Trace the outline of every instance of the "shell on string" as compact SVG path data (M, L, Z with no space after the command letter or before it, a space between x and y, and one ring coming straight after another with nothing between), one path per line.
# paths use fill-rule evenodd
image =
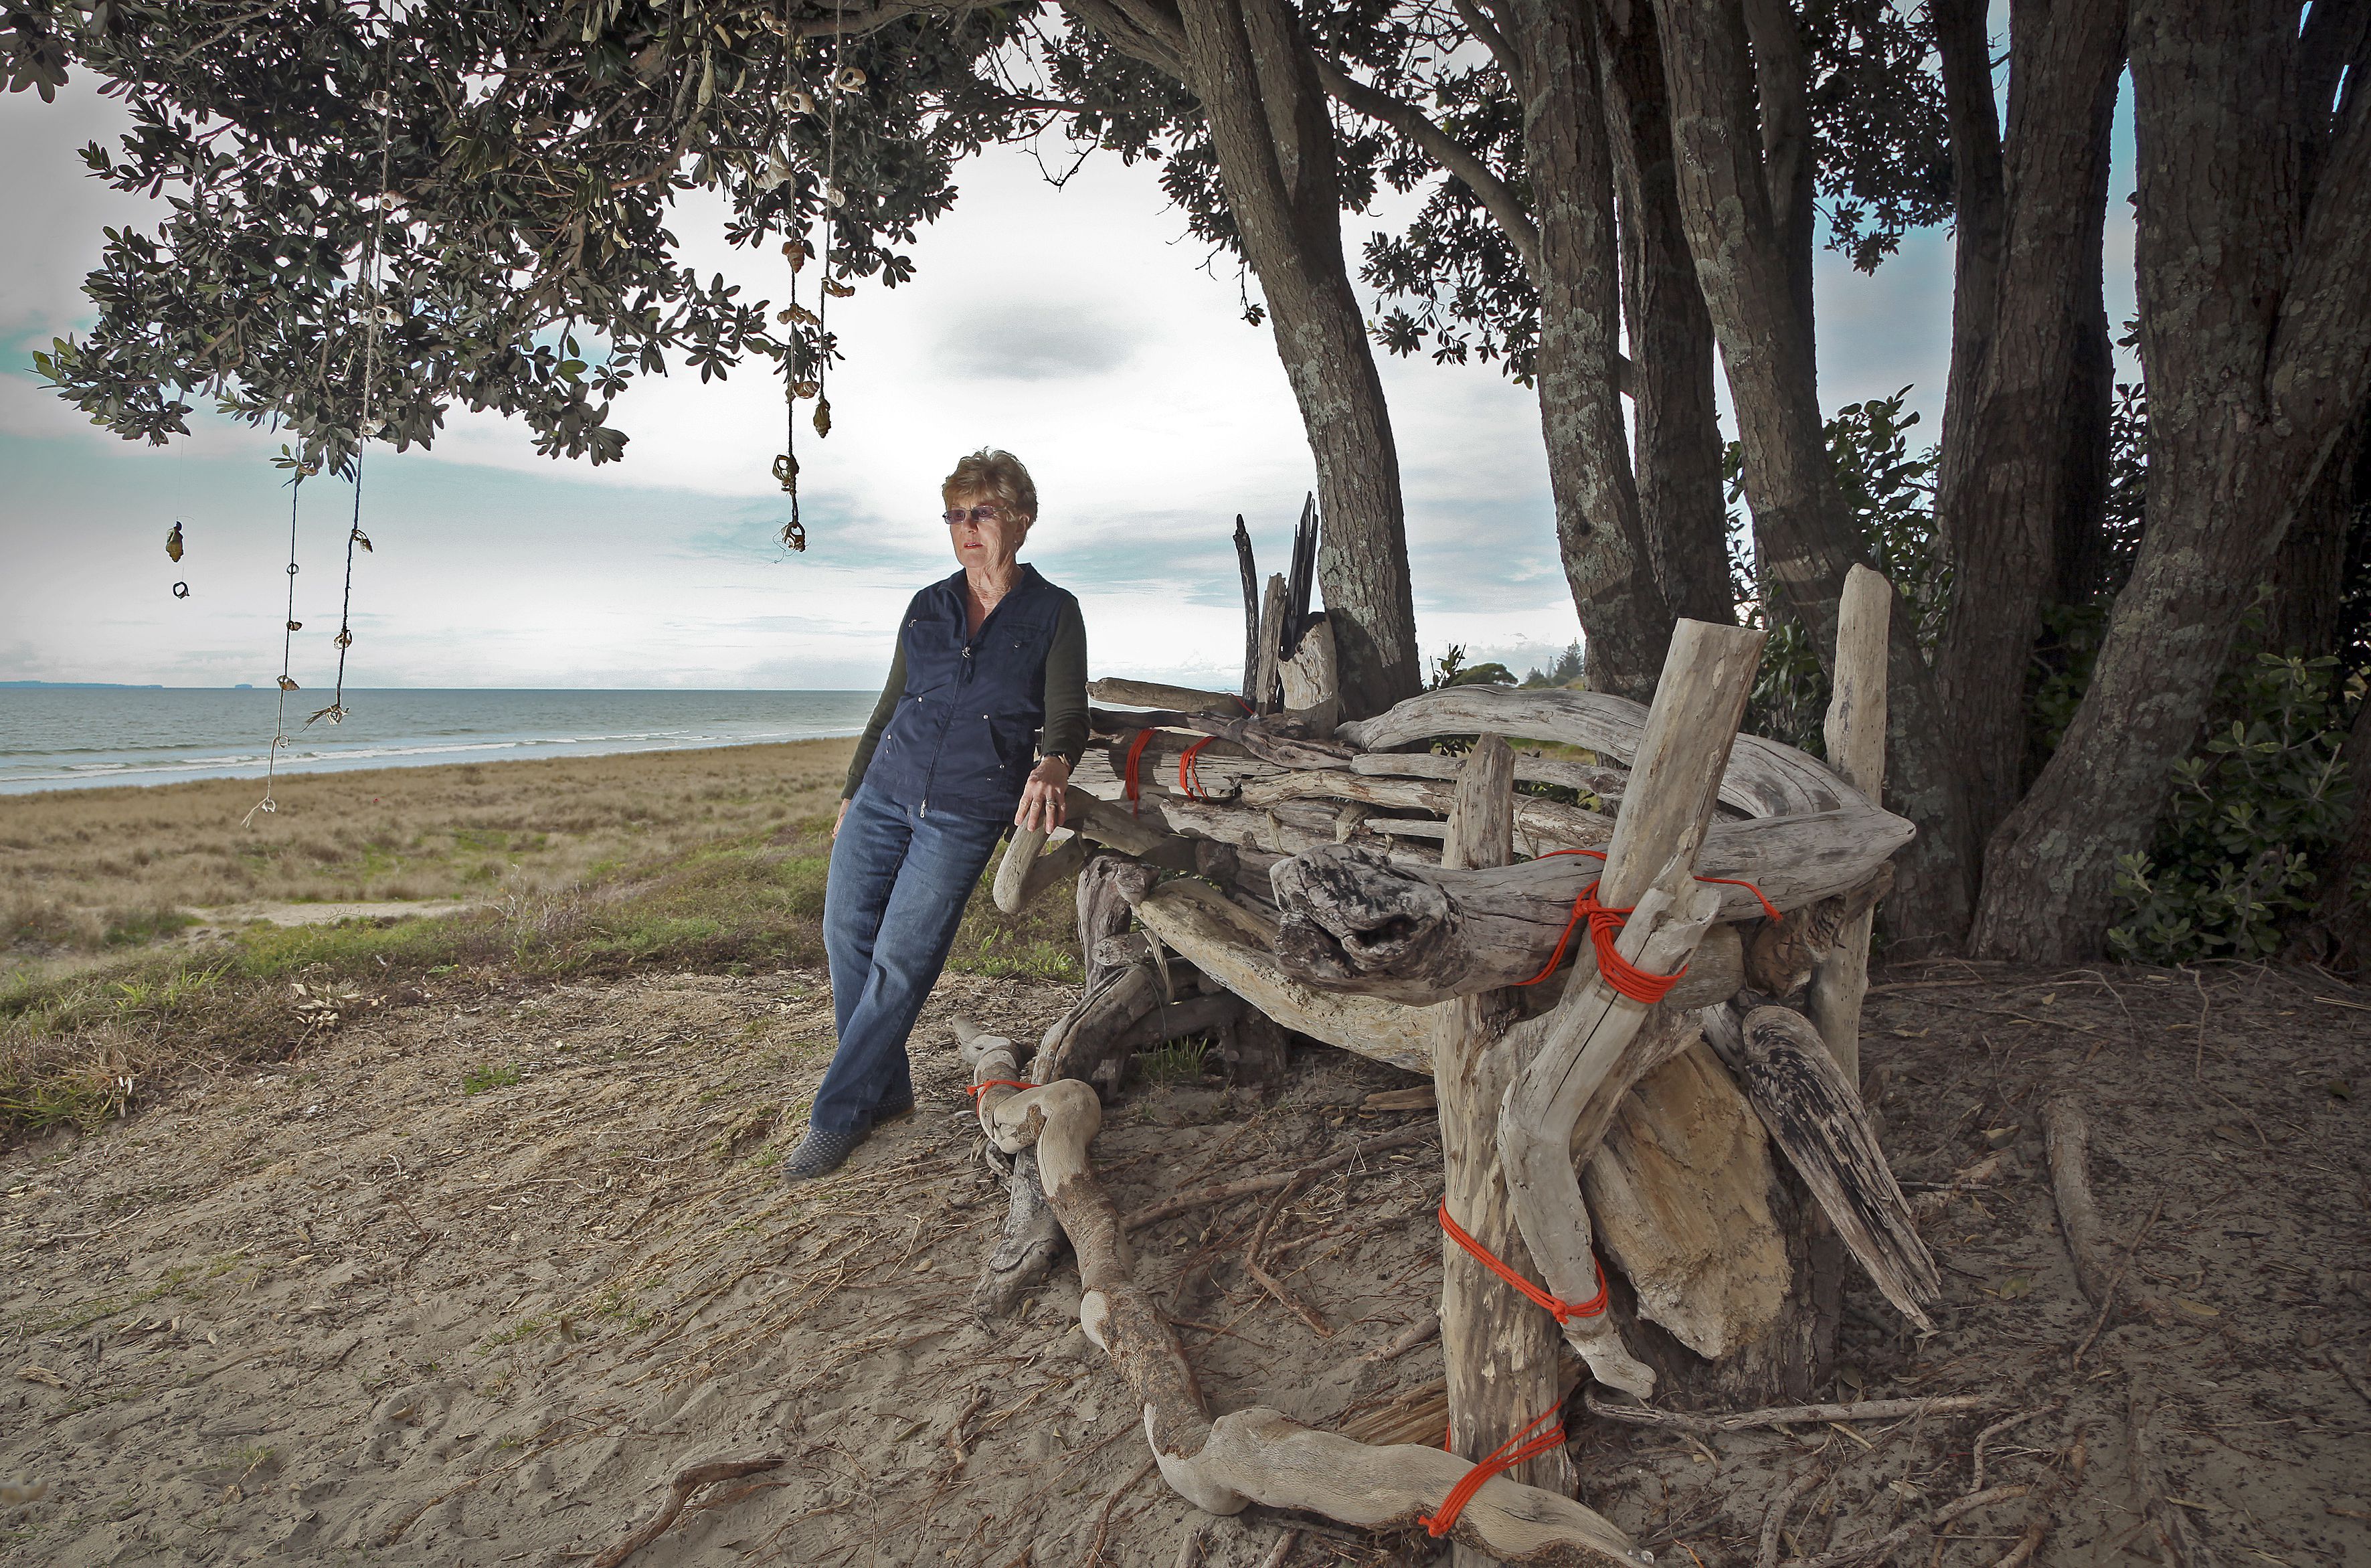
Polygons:
M297 682L284 674L278 678L279 688L283 691L295 691L301 689Z
M818 317L809 309L793 302L777 314L778 323L784 324L818 325Z
M846 191L836 182L827 183L824 194L827 205L833 208L839 208L845 205L847 199Z
M804 552L806 547L806 535L802 523L794 519L784 524L781 531L781 541L794 552Z
M850 297L856 293L855 288L846 283L836 280L825 279L821 285L824 292L834 297Z
M774 458L771 470L772 476L785 491L794 491L801 466L795 456L784 452Z
M792 400L811 399L818 396L820 388L819 382L810 379L791 382L789 389Z
M398 308L391 306L382 305L376 307L376 315L380 325L390 328L400 326L404 318Z
M165 549L169 559L177 564L182 559L184 552L183 528L181 523L176 520L171 526L166 538Z
M833 76L833 85L843 92L853 92L861 89L866 85L867 77L862 70L854 66L844 66Z
M829 435L832 425L831 406L828 398L819 398L813 418L814 426L819 438Z
M796 115L813 114L815 107L814 97L804 88L785 88L777 96L777 105L785 113Z
M784 242L781 248L782 254L790 263L792 271L795 275L803 269L808 258L808 250L803 240L794 237Z

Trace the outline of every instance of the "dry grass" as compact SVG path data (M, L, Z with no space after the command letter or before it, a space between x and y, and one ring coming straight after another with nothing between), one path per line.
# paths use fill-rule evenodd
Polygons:
M0 974L0 1136L69 1124L91 1124L121 1112L136 1087L199 1065L274 1059L423 981L482 988L662 969L740 973L823 963L820 929L832 816L849 743L843 742L388 771L305 778L282 790L283 813L246 833L236 825L253 788L235 782L30 797L5 828L10 896L18 911L12 973ZM968 909L949 965L960 973L1075 980L1075 918L1070 896L1056 889L1015 919L999 915L987 893L992 867ZM265 900L363 902L475 894L480 905L443 918L354 919L289 928L252 924L214 940L162 941L180 908ZM245 870L242 900L224 900L204 879L228 865ZM70 940L116 950L93 962L38 927L47 917Z
M755 834L787 835L829 824L852 742L828 739L776 745L293 776L278 786L279 813L240 823L261 791L254 780L205 780L168 786L51 792L8 797L0 831L0 962L138 944L190 922L191 912L277 903L469 899L551 893L630 863L680 854L700 844Z

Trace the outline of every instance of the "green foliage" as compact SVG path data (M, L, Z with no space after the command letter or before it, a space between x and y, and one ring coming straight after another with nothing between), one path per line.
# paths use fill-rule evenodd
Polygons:
M1877 570L1887 575L1900 595L1896 613L1911 616L1922 646L1930 650L1938 636L1950 589L1949 573L1934 545L1934 476L1940 455L1933 445L1913 455L1906 433L1920 421L1916 412L1904 413L1907 386L1890 398L1845 406L1826 423L1825 432L1839 493ZM1824 757L1822 726L1831 687L1820 648L1809 631L1766 592L1749 562L1740 556L1731 561L1742 624L1764 628L1770 633L1744 724L1744 729ZM1725 454L1731 507L1742 501L1741 449L1733 442Z
M40 373L96 423L153 444L184 432L195 396L246 421L294 429L304 459L342 467L368 436L427 446L454 405L521 416L546 454L614 460L627 439L607 421L613 400L636 376L695 368L705 382L755 355L812 373L835 349L812 318L776 332L764 302L685 266L668 218L687 194L711 191L727 207L727 239L752 248L831 218L835 278L905 281L915 229L951 205L953 162L1044 117L1027 87L1010 85L990 58L1035 27L1030 10L978 6L876 17L832 48L830 6L748 7L613 0L596 5L353 6L314 0L243 10L168 6L74 7L27 0L0 27L0 76L49 97L78 69L123 99L133 123L118 146L84 149L88 172L115 190L169 195L172 213L155 232L110 228L100 265L85 285L98 313L87 337L60 340L35 359ZM864 82L843 94L826 88L843 51ZM828 139L845 203L827 210L823 175ZM371 290L360 259L376 242L384 280Z
M1527 688L1571 686L1581 679L1585 668L1581 644L1576 640L1567 645L1547 667L1531 669L1521 684Z
M2109 932L2110 950L2122 959L2169 963L2217 957L2264 959L2282 949L2289 922L2311 909L2319 890L2318 874L2347 831L2354 789L2341 758L2350 705L2365 700L2363 676L2341 677L2339 661L2261 653L2237 663L2220 684L2215 711L2226 715L2197 751L2176 765L2174 796L2149 851L2120 858L2116 884L2119 921Z
M1205 1038L1192 1037L1170 1042L1139 1055L1138 1062L1147 1080L1154 1083L1188 1084L1197 1082L1206 1075L1209 1043Z
M515 1062L499 1066L484 1065L470 1067L464 1072L461 1081L462 1091L465 1096L473 1097L495 1089L515 1086L522 1081L522 1073Z
M1435 690L1462 686L1492 685L1512 686L1518 684L1516 675L1501 663L1488 662L1468 666L1465 662L1465 651L1463 646L1452 644L1446 652L1436 659L1429 686Z

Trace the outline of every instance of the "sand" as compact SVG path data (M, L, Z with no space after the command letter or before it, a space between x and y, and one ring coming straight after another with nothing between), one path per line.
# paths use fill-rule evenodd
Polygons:
M781 1467L706 1490L634 1564L1082 1564L1102 1521L1106 1564L1273 1564L1362 1563L1428 1562L1432 1545L1255 1509L1231 1521L1198 1515L1151 1477L1126 1389L1075 1328L1076 1274L1060 1269L1016 1320L984 1329L966 1307L1003 1206L960 1097L949 1018L1033 1035L1070 1000L1065 988L954 975L942 983L917 1037L920 1114L877 1136L839 1177L790 1190L772 1172L829 1050L829 997L815 972L491 990L405 989L284 1064L160 1087L129 1122L0 1156L0 1563L584 1563L653 1514L685 1466L718 1455L779 1455ZM1955 969L1879 974L1865 1048L1896 1167L1934 1212L1926 1232L1947 1271L1938 1333L1918 1340L1856 1278L1846 1297L1838 1398L1994 1391L2030 1419L1987 1442L1985 1484L2046 1488L2087 1463L2049 1508L2044 1564L2157 1561L2143 1504L2167 1494L2224 1562L2371 1563L2370 1252L2371 1153L2360 1075L2371 994L2273 970L2051 975ZM1239 1256L1259 1205L1208 1210L1150 1226L1134 1239L1217 1409L1267 1401L1313 1424L1438 1432L1439 1343L1367 1363L1434 1305L1439 1148L1427 1143L1324 1180L1276 1222L1290 1285L1332 1331L1322 1337L1244 1280ZM1583 1420L1575 1445L1586 1497L1671 1563L1750 1564L1771 1498L1812 1477L1777 1540L1786 1562L1883 1533L1968 1492L1981 1415L1682 1438ZM1279 1099L1254 1106L1207 1079L1132 1086L1095 1147L1123 1211L1218 1177L1283 1168L1428 1114L1361 1111L1366 1095L1413 1080L1324 1048L1306 1049ZM2132 1263L2166 1320L2116 1311L2073 1366L2099 1314L2079 1296L2053 1215L2036 1108L2048 1090L2076 1092L2095 1124L2093 1177L2110 1233L2125 1244L2161 1202ZM1893 1561L1989 1565L2011 1551L2038 1502L2032 1493L1971 1512ZM2150 1420L2136 1482L2131 1427L2136 1399Z

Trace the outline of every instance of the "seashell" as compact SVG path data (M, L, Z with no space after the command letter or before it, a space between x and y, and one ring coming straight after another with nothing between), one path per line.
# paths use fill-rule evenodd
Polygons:
M814 426L819 437L827 437L832 426L831 407L827 398L819 398L813 420Z
M845 191L836 183L827 184L825 191L825 200L827 205L833 208L839 208L844 205L847 200Z
M804 325L818 325L818 317L804 306L794 302L776 315L778 322L783 324L798 323Z
M838 72L833 79L834 85L843 92L852 92L862 88L866 84L867 79L864 72L854 66L846 66Z
M771 471L774 478L785 490L793 490L801 467L794 455L785 453L777 455L773 461Z
M823 292L834 297L850 297L856 292L852 286L835 280L826 279L822 284Z
M794 552L804 552L806 545L805 532L802 524L795 519L783 525L781 534L783 543Z
M169 559L177 564L182 559L184 552L183 532L181 524L177 520L171 526L167 536L165 548Z
M816 398L820 389L819 382L808 379L796 381L791 384L791 395L793 399L811 399Z
M801 88L789 88L779 94L777 99L778 107L786 113L797 115L812 114L815 109L815 102L811 94Z

